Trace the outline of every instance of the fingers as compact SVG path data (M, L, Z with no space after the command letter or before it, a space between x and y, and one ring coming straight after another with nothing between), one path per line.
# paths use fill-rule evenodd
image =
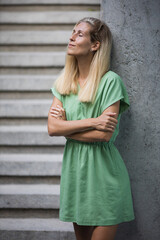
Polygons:
M57 103L57 106L63 110L64 111L65 111L64 108L63 108L59 105Z
M117 113L111 112L105 112L107 113L102 113L101 117L102 116L106 116L116 119L116 117Z
M50 111L51 116L57 117L59 113L59 111L55 108L51 108Z
M52 108L51 107L50 112L55 114L59 114L60 110L56 108Z
M111 124L107 124L106 127L107 130L110 131L114 132L114 131L116 127L116 123L115 125Z
M115 129L117 125L118 121L115 117L116 113L110 112L106 113L105 112L103 120L105 121L105 129L110 132L114 132Z
M61 106L57 105L57 107L52 107L50 108L50 112L56 114L60 113L61 111L65 112L65 111Z
M114 132L115 129L111 128L107 128L107 132Z
M57 119L66 120L66 116L64 108L57 104L56 107L51 107L50 110L50 115L56 118Z
M51 116L55 117L56 118L57 118L57 114L55 114L51 113Z
M108 132L112 132L112 134L115 130L115 128L105 126L105 128L103 125L103 127L99 129L98 127L98 130Z
M56 109L60 110L65 111L64 108L63 108L59 105L57 103L57 108Z
M110 122L114 124L117 124L118 122L118 121L115 117L116 113L105 113L105 114Z
M112 117L107 117L106 121L105 119L107 125L115 127L117 125L118 121L118 120Z
M117 114L113 112L105 112L107 113L103 113L111 116L115 116Z

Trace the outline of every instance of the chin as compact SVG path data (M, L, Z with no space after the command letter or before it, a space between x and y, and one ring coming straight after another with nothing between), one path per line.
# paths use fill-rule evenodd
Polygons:
M67 55L74 56L76 56L73 52L67 51Z

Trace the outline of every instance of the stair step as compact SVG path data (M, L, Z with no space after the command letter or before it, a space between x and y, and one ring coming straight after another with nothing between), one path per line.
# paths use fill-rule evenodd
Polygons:
M3 117L8 118L16 118L14 117L20 118L24 117L37 118L47 118L48 116L49 109L51 105L52 101L50 98L49 100L43 99L11 99L3 100L4 99L0 100L0 117L3 118ZM16 108L16 112L15 110Z
M0 145L3 146L50 146L56 146L58 145L63 147L66 141L65 137L61 136L51 137L48 135L47 124L46 126L40 125L36 125L29 126L25 125L19 126L0 126L0 134L1 132Z
M0 52L0 67L63 67L65 62L65 52Z
M0 175L3 176L54 176L59 176L61 175L61 171L62 161L63 155L61 154L1 154L0 157Z
M58 218L59 216L59 209L34 209L36 208L28 209L17 209L8 208L10 209L5 208L1 208L0 211L0 222L2 218L26 218L24 219L31 218L40 218L49 219Z
M67 12L59 11L51 12L47 11L49 12L1 12L0 19L0 24L74 24L81 19L85 17L92 17L99 18L99 12L97 11L65 11Z
M60 186L58 185L52 184L3 184L1 185L0 186L0 196L1 194L0 203L0 208L30 208L55 209L59 208L59 202Z
M14 44L18 45L22 44L23 45L38 45L51 44L64 45L68 44L69 38L71 34L71 31L66 31L62 30L64 31L1 31L0 40L0 44L6 45L10 45L10 44L14 45Z
M63 67L63 66L61 67L32 67L34 68L30 67L3 67L1 68L0 66L0 74L3 75L29 75L27 76L33 75L37 76L42 75L52 75L53 73L53 76L57 74L59 74Z
M36 239L43 240L72 240L76 240L73 227L73 224L68 222L63 222L58 219L52 218L54 219L47 219L33 218L29 219L17 218L6 218L8 219L4 218L0 219L0 237L1 239L20 240L38 240Z
M42 4L47 5L45 4L50 5L54 5L52 4L60 5L64 4L65 5L80 5L78 4L83 5L81 4L86 5L98 5L100 4L100 0L88 0L90 1L82 0L38 0L40 1L34 0L0 0L0 5L32 5L30 4L39 5L44 5Z
M57 77L57 75L1 75L0 78L0 91L49 91Z

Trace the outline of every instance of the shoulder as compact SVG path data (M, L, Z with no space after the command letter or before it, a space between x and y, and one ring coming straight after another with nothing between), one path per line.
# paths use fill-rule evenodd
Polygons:
M103 87L107 87L111 85L115 85L119 86L124 84L123 83L121 76L120 78L120 75L119 75L113 71L109 70L111 71L109 71L102 76L101 81L101 86Z
M120 74L119 76L116 72L109 70L111 71L109 71L102 76L102 79L104 79L104 81L115 81L113 80L117 81L120 80L121 81L122 80L120 76Z
M120 113L121 113L126 110L129 106L129 100L125 85L124 84L120 76L116 73L112 71L107 71L109 72L105 73L101 80L102 80L100 90L101 90L100 92L101 96L102 104L104 104L104 108L105 108L121 99L120 104Z
M63 98L63 96L57 91L55 86L54 85L51 89L50 87L50 90L54 96L60 100L61 102Z
M104 74L103 77L108 77L108 78L112 77L115 78L119 78L120 76L115 72L111 70L110 70Z

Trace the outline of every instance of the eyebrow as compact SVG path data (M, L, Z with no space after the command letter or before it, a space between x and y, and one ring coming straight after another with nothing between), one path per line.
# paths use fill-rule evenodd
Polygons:
M85 34L85 32L81 30L78 30L78 33L81 33ZM76 32L74 28L72 32Z

